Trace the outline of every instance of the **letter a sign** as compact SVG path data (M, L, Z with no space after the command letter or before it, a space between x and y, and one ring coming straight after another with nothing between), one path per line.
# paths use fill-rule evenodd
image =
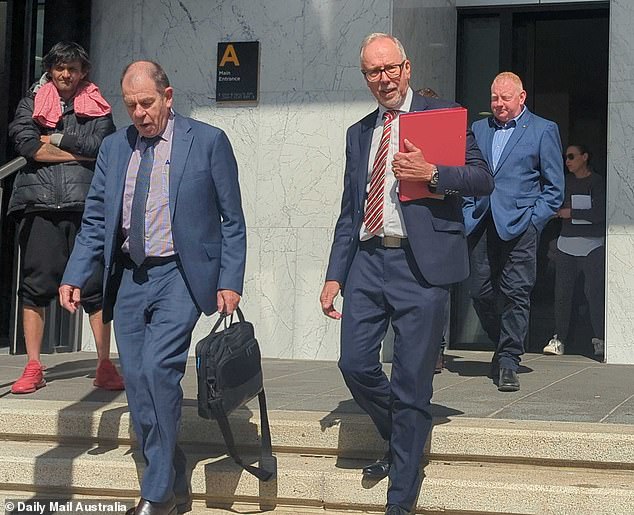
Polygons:
M259 42L223 42L218 44L217 62L216 101L223 102L258 101L259 51Z

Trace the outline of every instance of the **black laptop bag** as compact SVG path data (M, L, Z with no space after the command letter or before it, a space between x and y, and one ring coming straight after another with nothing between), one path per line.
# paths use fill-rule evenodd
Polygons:
M206 419L215 419L218 423L230 455L238 465L261 480L268 481L276 475L277 465L276 458L272 453L271 437L262 374L260 349L254 334L253 324L245 320L241 309L237 308L238 321L234 323L233 316L221 314L209 335L197 343L195 348L198 389L198 415ZM257 395L259 401L261 425L261 456L258 468L244 463L237 452L233 435L227 416L236 409L244 405ZM224 324L224 328L218 332L220 324Z

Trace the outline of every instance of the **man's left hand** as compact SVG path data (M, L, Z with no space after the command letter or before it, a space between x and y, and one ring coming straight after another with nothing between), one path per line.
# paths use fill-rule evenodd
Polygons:
M227 289L223 290L218 290L217 295L217 308L219 313L224 313L228 315L232 314L236 309L242 297L237 292Z
M405 152L399 152L394 155L392 166L392 170L397 180L417 181L426 182L430 182L434 168L434 165L426 161L421 150L408 140L406 138L404 141Z

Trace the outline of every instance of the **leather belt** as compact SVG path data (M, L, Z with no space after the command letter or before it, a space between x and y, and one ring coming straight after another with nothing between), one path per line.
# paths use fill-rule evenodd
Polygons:
M376 236L368 240L367 240L360 243L375 247L381 247L390 249L393 248L401 248L408 247L409 243L407 238L402 238L394 236L386 236L382 237Z
M126 253L120 253L120 260L123 264L124 267L129 269L142 268L148 269L153 267L162 265L178 260L178 254L174 254L169 256L161 257L147 257L139 268Z

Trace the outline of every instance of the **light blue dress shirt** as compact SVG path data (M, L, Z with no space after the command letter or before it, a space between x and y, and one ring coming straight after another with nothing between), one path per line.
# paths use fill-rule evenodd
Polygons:
M495 131L493 136L491 153L493 172L497 168L497 164L505 147L512 135L517 125L519 119L524 113L526 108L524 106L520 114L505 124L502 124L492 116L492 121Z

